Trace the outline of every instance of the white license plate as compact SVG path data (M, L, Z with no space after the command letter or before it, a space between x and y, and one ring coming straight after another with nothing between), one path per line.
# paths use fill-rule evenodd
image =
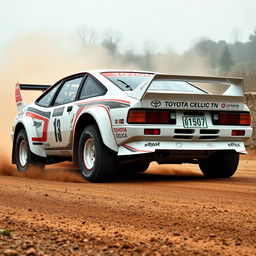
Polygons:
M207 124L206 117L202 116L183 116L183 126L186 128L207 128Z

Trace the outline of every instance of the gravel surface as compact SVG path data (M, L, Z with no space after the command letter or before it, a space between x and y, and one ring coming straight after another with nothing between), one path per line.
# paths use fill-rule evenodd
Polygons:
M236 175L229 179L207 179L202 176L196 165L169 165L159 166L153 163L146 173L138 174L134 173L124 176L112 183L93 184L85 182L68 164L56 165L47 168L43 174L33 171L23 174L17 174L12 166L4 165L0 167L0 230L0 255L175 255L256 255L256 163L255 152L253 151L247 156L243 157Z

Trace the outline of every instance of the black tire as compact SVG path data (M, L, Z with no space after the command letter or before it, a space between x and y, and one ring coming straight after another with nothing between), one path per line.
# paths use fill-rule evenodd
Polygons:
M236 172L239 162L239 155L237 152L233 151L220 151L211 155L208 159L199 161L199 166L204 176L212 178L226 178L230 177Z
M45 162L43 157L40 157L34 154L30 151L27 135L25 130L21 129L18 134L15 141L15 161L18 171L23 172L32 167L34 167L40 170L41 171L43 171L45 166Z
M125 172L143 172L147 170L149 166L150 163L148 162L136 162L138 163L134 162L136 163L122 164L121 166L121 170Z
M82 176L89 182L100 182L108 180L116 174L118 170L117 157L117 153L111 150L105 146L103 142L99 131L97 125L88 125L84 130L81 135L79 142L78 151L78 164L80 168Z

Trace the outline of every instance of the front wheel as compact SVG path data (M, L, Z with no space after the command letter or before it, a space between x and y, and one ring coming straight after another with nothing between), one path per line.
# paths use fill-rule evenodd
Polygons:
M109 179L114 176L114 175L118 170L117 158L117 154L113 151L106 147L103 142L98 128L96 125L88 125L84 130L81 135L79 142L78 153L78 164L80 168L81 172L83 176L87 181L94 182L98 182L103 181Z
M239 162L239 155L237 152L233 151L220 151L211 155L209 158L202 160L199 161L199 166L201 170L206 177L217 178L227 178L231 176L236 172Z
M37 168L42 172L45 166L44 159L34 154L30 151L27 135L25 130L23 129L21 130L20 130L16 138L15 143L15 160L18 171L23 172L27 170L28 168L33 167Z

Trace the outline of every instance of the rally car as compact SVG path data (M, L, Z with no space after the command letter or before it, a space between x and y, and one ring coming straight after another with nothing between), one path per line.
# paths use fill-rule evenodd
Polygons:
M244 101L243 79L239 78L171 75L159 73L139 71L107 70L94 70L82 72L65 77L51 86L46 85L16 84L16 101L18 112L13 124L12 137L13 141L12 162L16 164L18 170L23 172L32 166L43 169L45 165L65 161L72 161L74 165L78 165L84 178L91 182L107 180L120 171L145 171L151 161L156 161L161 164L178 163L197 163L204 175L208 177L231 177L235 172L239 162L239 154L246 153L244 142L252 133L250 112ZM43 90L42 95L29 105L24 102L20 90Z

